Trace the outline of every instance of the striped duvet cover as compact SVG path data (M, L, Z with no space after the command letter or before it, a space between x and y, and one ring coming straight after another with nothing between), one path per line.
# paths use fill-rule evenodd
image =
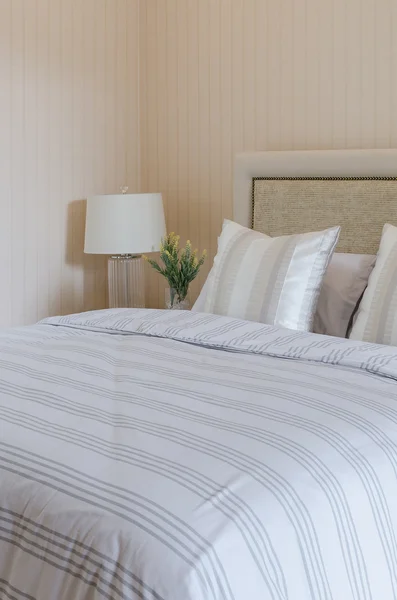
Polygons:
M22 600L389 600L397 598L397 349L291 331L223 317L178 311L110 310L47 320L37 325L0 334L0 599Z

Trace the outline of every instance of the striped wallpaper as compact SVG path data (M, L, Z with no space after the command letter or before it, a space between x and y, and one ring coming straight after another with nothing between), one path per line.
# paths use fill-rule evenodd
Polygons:
M397 0L145 0L141 5L140 24L142 185L146 189L159 189L165 194L169 227L192 239L195 244L214 253L222 219L232 215L232 179L233 157L239 151L264 150L397 147ZM156 281L152 287L152 298L156 298Z
M106 272L103 259L83 255L84 222L84 200L90 193L113 192L125 184L134 192L139 187L138 50L138 0L0 0L0 275L2 284L0 292L0 326L29 323L47 315L106 306Z
M395 0L0 0L0 279L0 326L33 322L43 316L106 306L106 272L104 259L83 255L84 199L91 193L115 192L125 183L133 191L162 191L165 197L168 227L213 255L222 219L231 216L233 159L235 152L247 150L286 149L397 147L397 4ZM164 285L154 272L148 278L149 305L164 306ZM192 288L193 300L205 275Z

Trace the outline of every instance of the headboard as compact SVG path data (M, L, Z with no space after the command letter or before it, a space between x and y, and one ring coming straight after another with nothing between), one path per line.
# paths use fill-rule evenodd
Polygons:
M236 159L234 189L234 220L243 225L273 236L321 230L336 225L342 225L341 233L337 250L341 252L376 254L383 225L387 222L397 225L397 150L334 150L330 151L316 151L262 152L237 155Z

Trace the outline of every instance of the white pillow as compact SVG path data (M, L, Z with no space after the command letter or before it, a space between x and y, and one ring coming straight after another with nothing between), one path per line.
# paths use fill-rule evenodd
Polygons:
M380 245L374 268L369 278L368 285L359 307L357 317L350 335L351 339L366 341L382 344L397 345L397 228L387 223L383 229Z
M209 284L209 276L211 275L211 271L203 286L197 299L192 308L192 312L204 312L207 294L207 292Z
M319 232L273 238L246 228L226 219L218 243L218 251L211 271L201 294L192 310L224 315L271 324L275 324L288 328L303 331L310 331L318 298L324 275L338 239L340 228L336 227Z
M320 292L313 324L313 332L338 337L346 337L352 316L365 289L370 275L375 263L376 257L371 255L366 255L334 253L328 266ZM204 312L207 293L210 278L207 278L191 311Z
M313 325L313 332L340 337L346 337L350 320L367 285L370 274L374 266L376 257L369 255L335 253L332 257L326 273L320 293Z

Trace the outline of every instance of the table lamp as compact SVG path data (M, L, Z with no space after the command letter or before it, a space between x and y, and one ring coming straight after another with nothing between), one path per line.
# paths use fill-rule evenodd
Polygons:
M108 263L109 308L121 308L128 307L143 308L145 304L145 291L143 254L160 251L161 238L166 234L164 212L161 193L127 194L127 188L123 188L122 194L113 195L98 195L88 198L87 203L85 242L84 253L110 255Z

